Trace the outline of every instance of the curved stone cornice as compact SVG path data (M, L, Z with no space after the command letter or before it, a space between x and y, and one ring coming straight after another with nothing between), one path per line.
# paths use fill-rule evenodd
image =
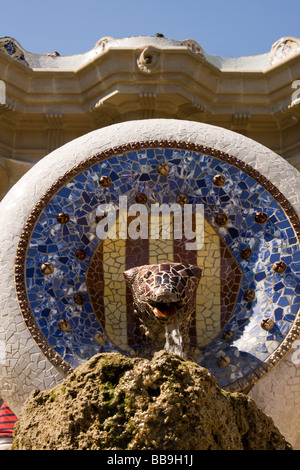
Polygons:
M134 119L157 118L185 119L217 125L246 135L268 146L297 165L299 150L299 105L293 102L293 96L298 90L292 87L300 81L299 50L300 38L283 38L276 42L266 54L249 57L225 58L207 54L196 41L190 39L179 41L157 36L141 36L121 39L103 38L87 53L62 57L58 53L36 54L25 51L14 38L0 38L0 81L6 82L5 113L1 113L1 121L5 126L3 140L4 149L2 155L24 160L36 161L57 145L70 140L92 130L115 123ZM59 138L50 135L53 130L46 118L50 115L63 115L64 119ZM33 141L38 147L32 152ZM19 148L15 149L16 141Z
M0 37L0 51L33 69L46 69L51 70L55 69L62 70L75 71L95 60L102 54L110 50L115 50L119 49L124 50L129 49L133 50L148 47L158 48L162 50L176 48L187 49L200 58L204 59L218 69L222 70L249 71L264 71L285 61L290 59L294 56L299 54L300 50L300 39L292 37L285 37L278 40L271 48L271 50L263 54L251 56L229 58L206 53L196 41L191 39L177 40L166 38L161 35L154 36L139 36L117 39L110 37L104 37L100 39L90 51L80 54L61 56L57 51L41 54L29 52L24 49L18 41L10 37Z

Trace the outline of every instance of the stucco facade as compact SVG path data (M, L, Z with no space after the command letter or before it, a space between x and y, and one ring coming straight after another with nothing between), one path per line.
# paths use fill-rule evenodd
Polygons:
M88 132L115 123L136 119L159 118L185 119L214 125L238 132L268 147L299 169L300 165L300 92L298 97L300 70L300 39L282 38L267 53L258 56L234 58L225 58L208 54L193 40L178 41L158 36L117 39L103 38L87 53L70 56L61 56L57 53L41 55L25 51L15 39L0 37L0 192L1 198L26 170L51 151Z

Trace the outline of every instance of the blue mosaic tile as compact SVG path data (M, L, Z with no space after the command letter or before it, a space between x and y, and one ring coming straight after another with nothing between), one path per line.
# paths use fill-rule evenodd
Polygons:
M215 227L239 264L242 274L241 284L237 302L226 327L235 331L235 340L227 345L221 340L223 331L202 350L199 363L210 370L220 382L221 386L254 371L282 341L292 325L299 308L300 300L299 291L300 269L300 253L293 227L282 209L269 193L252 178L230 164L213 157L190 151L159 148L133 151L109 158L78 174L54 195L39 217L31 236L26 261L26 278L28 298L37 323L48 342L64 360L75 367L100 351L122 351L119 346L108 341L104 347L95 342L95 333L104 332L94 314L87 290L85 276L87 268L100 241L95 236L95 215L99 203L118 203L119 194L128 195L128 204L133 203L136 192L145 192L151 202L170 203L178 192L186 192L193 204L204 204L204 213L207 220L214 225L214 214L219 211L229 214L229 226ZM273 333L263 331L259 326L262 319L273 315L278 329ZM232 363L225 369L217 368L216 358L220 352L226 352ZM43 262L52 262L56 269L53 275L45 276L39 271ZM275 274L271 265L281 259L289 266L284 274ZM171 168L168 177L158 175L156 168L160 162L168 162ZM245 289L255 289L257 301L250 303L241 299ZM218 173L225 175L226 182L222 188L213 186L212 177ZM72 331L62 331L56 326L61 318L67 318L72 324ZM84 305L79 307L72 300L72 295L78 291L84 293L86 300ZM70 215L69 225L59 225L55 216L62 211ZM100 188L98 181L101 175L110 176L112 183L109 189ZM262 210L268 215L268 221L263 225L255 222L254 214ZM252 252L250 259L244 262L240 256L241 247L251 246ZM85 261L76 260L74 254L78 247L86 249ZM250 342L250 338L256 338L257 342ZM251 322L252 329L247 330ZM273 342L270 346L265 341Z

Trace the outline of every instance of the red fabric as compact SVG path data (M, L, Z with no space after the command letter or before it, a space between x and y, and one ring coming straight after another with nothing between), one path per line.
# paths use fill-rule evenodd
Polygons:
M11 410L6 404L0 396L0 439L3 438L9 438L13 437L13 429L15 424L17 420L17 418Z

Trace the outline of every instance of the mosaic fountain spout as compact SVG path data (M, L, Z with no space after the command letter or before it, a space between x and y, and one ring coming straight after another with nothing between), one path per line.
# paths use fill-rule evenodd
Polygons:
M148 265L132 268L124 272L124 276L126 280L133 297L134 312L137 316L140 324L141 330L146 338L147 346L144 353L152 355L156 351L166 348L166 344L170 343L174 337L173 330L177 332L177 337L180 336L180 343L183 357L190 357L189 327L192 316L195 311L195 301L196 293L201 277L202 271L198 266L186 264L172 263L167 263Z

